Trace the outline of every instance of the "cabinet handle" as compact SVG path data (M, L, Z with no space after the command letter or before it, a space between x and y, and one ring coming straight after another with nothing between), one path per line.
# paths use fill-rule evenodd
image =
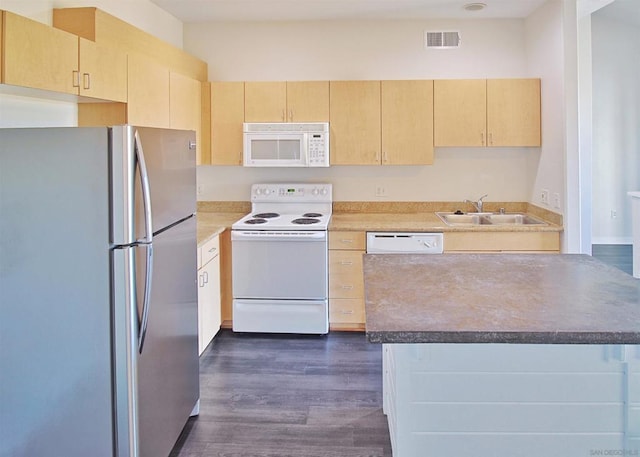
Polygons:
M355 287L352 285L342 285L341 288L347 290L351 290Z
M285 109L283 109L281 114L281 118L283 122L286 121L286 113Z
M205 275L201 274L199 276L199 287L204 287L205 284L204 280L204 276Z
M383 163L388 163L388 156L386 151L384 151L383 154Z
M341 239L340 241L343 243L353 243L353 240L351 239Z
M484 146L485 146L485 136L484 132L481 132L481 145Z
M209 282L208 273L206 270L205 272L203 272L204 281L203 285L208 283Z
M79 71L77 70L73 70L72 75L73 80L72 83L73 87L78 87L80 86L79 77Z
M493 142L492 133L489 133L489 145L493 145Z
M289 112L289 119L292 123L293 121L293 112L291 109Z
M216 251L216 247L213 247L207 251L210 253L212 253Z
M341 261L340 264L343 265L353 265L353 262L351 261Z
M352 310L344 310L340 311L341 313L342 314L350 315L354 313L354 311Z
M90 88L90 74L88 73L83 73L83 85L85 90L91 89Z

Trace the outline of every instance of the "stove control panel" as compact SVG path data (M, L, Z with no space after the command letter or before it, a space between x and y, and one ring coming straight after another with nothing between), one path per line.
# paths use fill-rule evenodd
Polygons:
M253 184L251 190L251 198L252 202L332 202L332 185L325 183L293 183L291 184Z

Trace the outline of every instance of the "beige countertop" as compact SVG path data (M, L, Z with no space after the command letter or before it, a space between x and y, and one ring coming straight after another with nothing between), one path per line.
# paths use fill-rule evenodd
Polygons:
M586 255L530 254L454 254L432 255L390 255L366 254L364 260L366 330L369 341L380 343L510 343L533 344L640 344L640 280Z
M557 232L562 231L562 226L550 222L546 225L502 225L450 226L446 224L433 212L417 212L415 213L333 213L331 219L329 230L358 231L391 231L444 232L485 232L489 231L496 232L535 232L548 231Z
M559 232L563 230L561 216L555 214L526 203L518 202L491 202L486 205L488 211L497 211L502 207L508 212L525 212L536 216L546 221L549 225L489 225L467 226L448 226L437 217L435 211L453 211L457 209L470 210L458 202L334 202L333 212L329 226L330 231L396 231L439 232ZM198 202L197 222L198 226L198 245L215 236L251 211L251 202Z
M198 212L196 216L197 224L197 239L198 245L203 244L214 236L218 235L226 229L231 227L232 224L244 216L247 213L227 212Z

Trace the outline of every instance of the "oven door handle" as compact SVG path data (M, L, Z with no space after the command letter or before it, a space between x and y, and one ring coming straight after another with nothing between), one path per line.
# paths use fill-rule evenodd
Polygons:
M325 241L327 238L327 231L263 231L241 230L232 230L231 237L232 241L298 241L302 242L309 241Z

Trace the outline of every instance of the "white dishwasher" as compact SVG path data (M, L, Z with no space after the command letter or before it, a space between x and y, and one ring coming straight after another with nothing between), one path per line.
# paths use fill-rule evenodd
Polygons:
M367 239L366 252L374 254L443 254L443 233L419 233L397 232L367 232Z

